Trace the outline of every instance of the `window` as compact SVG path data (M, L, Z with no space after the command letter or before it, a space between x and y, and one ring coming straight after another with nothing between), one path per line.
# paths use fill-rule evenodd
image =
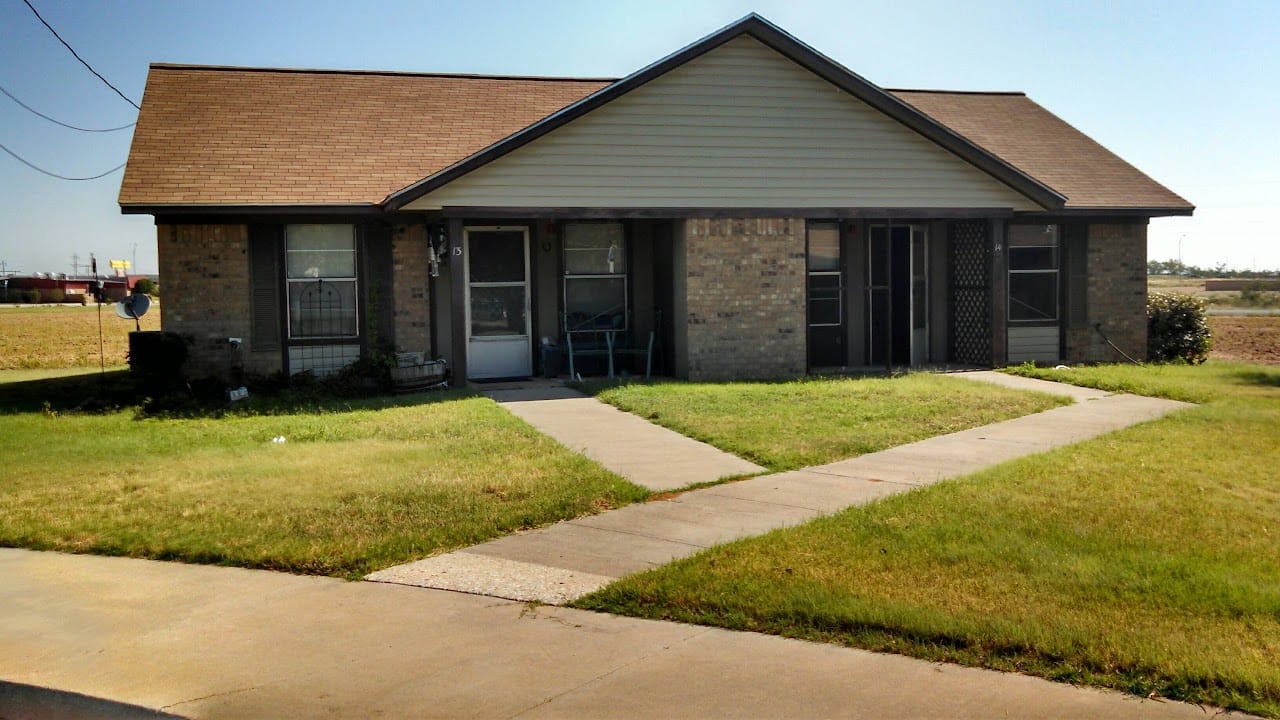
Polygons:
M626 330L628 320L627 293L627 265L624 226L616 222L602 223L569 223L564 226L564 297L565 331L570 332L601 330Z
M839 326L843 324L843 297L839 226L835 223L811 223L808 229L808 312L809 326Z
M1013 225L1009 227L1008 255L1009 267L1008 281L1010 322L1057 322L1059 313L1059 226L1051 225Z
M344 338L357 336L357 291L355 234L353 225L308 225L286 225L286 267L289 337L297 339L318 338Z

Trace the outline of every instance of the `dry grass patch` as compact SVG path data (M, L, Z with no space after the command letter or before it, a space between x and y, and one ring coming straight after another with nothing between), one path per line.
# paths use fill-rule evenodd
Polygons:
M125 364L128 348L128 332L135 330L135 322L122 320L115 314L114 306L107 304L101 307L101 322L103 337L103 350L99 350L98 311L96 306L74 306L0 307L0 370L52 368L98 367L103 357L108 368ZM157 303L141 320L142 330L159 330L161 311Z

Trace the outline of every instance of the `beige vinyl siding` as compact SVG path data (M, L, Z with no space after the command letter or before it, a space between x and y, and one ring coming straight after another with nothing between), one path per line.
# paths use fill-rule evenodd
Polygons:
M682 66L409 204L406 209L431 209L454 206L549 207L722 207L727 208L918 207L1042 209L1029 199L750 37L742 36Z

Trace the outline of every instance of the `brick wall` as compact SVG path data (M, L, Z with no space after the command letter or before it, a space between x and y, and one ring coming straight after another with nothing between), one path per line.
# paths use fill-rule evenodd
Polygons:
M431 311L428 294L429 262L429 249L424 225L397 226L392 235L394 330L396 350L404 352L430 352L430 333Z
M192 340L185 370L189 377L226 376L231 366L231 351L227 339L231 337L243 338L240 356L248 374L269 375L282 369L279 349L262 352L253 352L251 333L250 281L247 225L159 225L157 242L160 274L163 283L162 312L162 329L182 334Z
M1101 323L1103 331L1111 341L1133 358L1141 360L1146 358L1147 333L1146 308L1147 279L1146 254L1147 226L1143 223L1089 224L1087 261L1088 275L1087 304L1088 327L1068 329L1066 335L1066 361L1071 362L1118 362L1124 359L1115 349L1111 348L1093 328L1095 323Z
M687 303L687 367L690 380L711 380L792 377L802 375L806 369L805 314L805 221L801 219L690 219L685 221L685 264Z

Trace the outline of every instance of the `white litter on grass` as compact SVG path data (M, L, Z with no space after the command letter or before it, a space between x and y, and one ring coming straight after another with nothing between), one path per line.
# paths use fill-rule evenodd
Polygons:
M1059 364L1054 367L1055 370L1069 370L1071 369L1068 365Z
M281 444L286 442L285 436L279 436L273 437L271 442L275 444Z

